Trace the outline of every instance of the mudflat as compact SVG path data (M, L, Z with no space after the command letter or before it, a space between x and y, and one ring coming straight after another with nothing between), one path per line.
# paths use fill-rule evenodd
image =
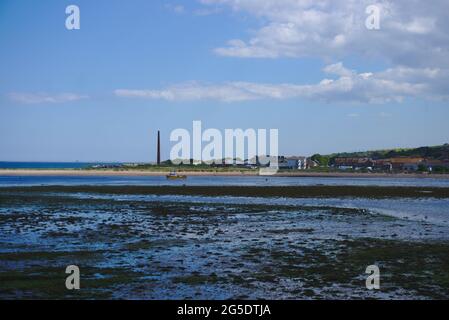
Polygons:
M373 210L338 207L324 203L325 195L361 195L396 196L400 195L429 197L429 191L447 197L447 190L437 188L313 187L80 187L38 187L0 188L0 298L83 299L338 299L449 299L449 234L447 225L434 224L426 220L402 219L380 214ZM243 203L238 203L242 196L302 196L323 195L323 205L281 205L266 197L263 204L253 203L251 199ZM75 264L81 269L81 291L70 291L65 288L65 267ZM382 289L371 291L365 288L366 267L373 264L379 265ZM176 195L183 193L208 195L196 202ZM426 198L424 202L431 206L442 199ZM228 194L238 194L238 198L226 197L227 203L221 203ZM397 201L392 198L378 201ZM175 196L160 196L171 193ZM206 200L215 199L215 204Z
M396 197L419 198L449 198L449 188L441 187L409 187L387 186L274 186L262 186L258 187L254 186L187 186L182 186L45 186L23 187L5 187L0 189L7 191L39 192L64 193L83 193L116 194L167 195L189 195L212 196L266 197L306 198L327 197L352 197L375 198L392 198Z

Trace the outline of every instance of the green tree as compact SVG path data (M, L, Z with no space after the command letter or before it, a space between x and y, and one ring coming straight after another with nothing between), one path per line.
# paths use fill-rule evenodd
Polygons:
M328 156L324 156L319 154L315 154L313 155L312 155L311 159L316 162L321 166L328 166L329 164L330 157Z

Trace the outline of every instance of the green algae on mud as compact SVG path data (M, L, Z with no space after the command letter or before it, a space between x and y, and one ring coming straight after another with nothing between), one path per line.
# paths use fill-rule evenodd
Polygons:
M85 290L70 291L65 288L65 282L67 275L62 267L42 267L36 266L23 271L14 271L12 270L5 272L0 271L0 296L4 299L113 299L117 289L121 286L128 286L143 276L133 271L134 270L90 267L84 267L82 271L82 277L81 282L82 288L89 288Z
M384 298L393 298L400 292L406 293L402 298L449 299L449 242L412 242L366 238L352 240L328 241L321 247L312 248L296 246L290 250L283 249L257 250L248 249L247 257L258 256L261 262L254 271L253 277L259 281L279 283L283 279L295 279L302 285L290 292L298 295L319 298L327 298L334 292L334 298L341 299L349 298L334 288L347 288L348 292L358 298L370 298L369 294L363 291L366 279L365 268L370 265L375 264L380 267L381 289Z
M381 268L381 285L384 295L394 297L396 292L403 290L407 291L410 297L432 299L447 299L449 295L449 265L448 256L449 244L433 243L411 243L399 241L385 241L377 239L360 239L353 241L332 242L325 244L325 251L321 248L310 249L298 247L287 249L273 247L269 249L249 248L246 254L242 254L240 260L246 263L256 259L257 264L252 264L254 269L250 271L245 268L242 272L218 275L216 273L204 274L200 272L172 276L169 280L174 286L229 285L244 288L250 291L258 287L264 287L281 288L283 297L288 299L303 298L330 298L343 299L348 297L342 294L341 288L346 288L354 296L360 298L370 298L369 294L364 295L364 267L375 262ZM82 290L77 293L67 291L63 287L65 276L62 268L52 267L32 267L24 272L12 271L0 272L1 290L3 297L10 297L22 291L22 298L38 297L47 299L64 298L90 299L111 298L115 296L115 290L131 286L134 291L142 281L143 273L137 273L130 269L85 267L83 271L82 286L89 291ZM290 281L299 285L285 286L284 281ZM150 290L147 286L140 290ZM1 258L8 260L8 255ZM421 267L426 262L426 268ZM28 259L29 255L23 257Z

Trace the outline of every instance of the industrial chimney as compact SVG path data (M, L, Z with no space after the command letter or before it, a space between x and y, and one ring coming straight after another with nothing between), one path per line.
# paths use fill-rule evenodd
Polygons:
M160 131L158 130L157 146L157 165L160 165L161 161L160 156Z

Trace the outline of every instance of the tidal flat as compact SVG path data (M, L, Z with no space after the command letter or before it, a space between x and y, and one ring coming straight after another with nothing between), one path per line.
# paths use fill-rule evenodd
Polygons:
M0 188L0 299L306 299L449 299L449 226L445 220L449 215L449 190L445 188L415 187L411 188L365 187L213 187L108 187L90 186L54 187L16 187ZM81 290L70 291L65 288L65 267L76 264L81 270ZM378 264L381 274L381 290L366 290L366 266ZM425 215L405 214L414 208L421 211L431 208ZM404 203L403 212L396 215L389 212L402 210L389 204Z

